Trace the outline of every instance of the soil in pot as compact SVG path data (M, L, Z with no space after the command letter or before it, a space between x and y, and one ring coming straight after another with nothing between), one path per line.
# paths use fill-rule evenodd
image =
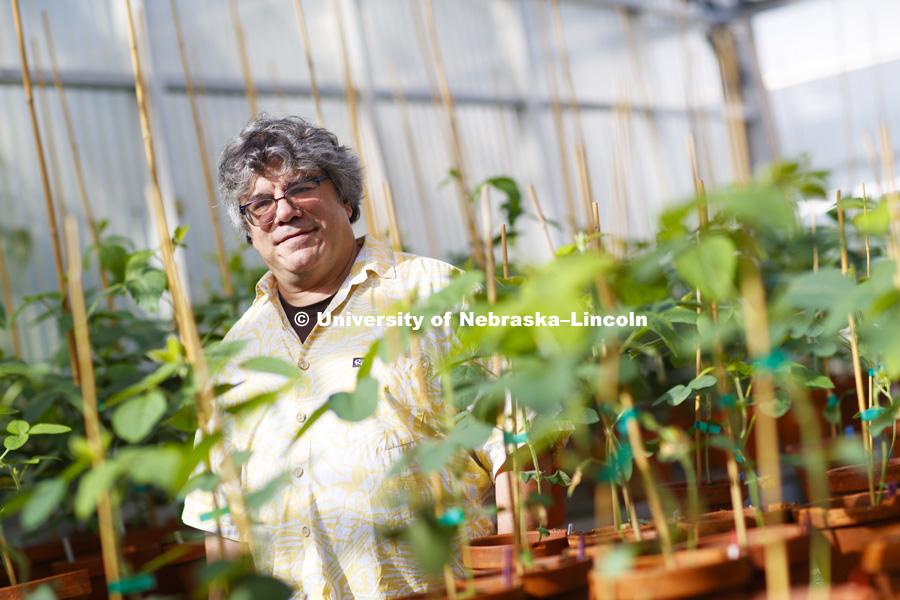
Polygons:
M564 556L550 556L535 559L533 564L529 571L522 576L523 587L528 598L554 598L575 600L581 598L588 600L588 574L594 562L589 558L578 559L574 557Z
M735 529L734 510L719 510L704 514L692 521L685 519L678 523L678 529L686 533L693 529L699 537L723 533ZM752 529L758 525L757 514L761 516L763 523L769 525L781 523L789 523L793 521L793 511L799 507L796 503L779 503L766 506L763 512L754 507L747 507L743 509L745 526Z
M36 590L43 585L50 585L58 600L86 600L90 598L92 591L90 577L87 569L72 572L32 581L14 586L0 587L0 600L23 600Z
M636 558L631 569L611 575L595 570L590 572L589 577L592 598L596 600L633 600L647 598L658 600L672 600L714 594L718 596L742 586L750 580L753 570L750 559L746 556L732 560L725 549L715 548L700 548L693 551L679 551L672 553L677 567L671 570L665 568L662 555L645 556Z
M500 534L471 540L469 550L463 553L465 566L472 569L480 574L503 568L509 549L514 548L514 539L513 534ZM542 536L538 531L527 531L527 540L534 558L561 554L568 545L566 530L550 530L549 535Z
M629 523L625 523L619 531L614 525L594 529L584 532L573 532L573 534L568 536L568 544L570 548L576 549L580 543L580 539L583 535L585 546L591 546L599 544L603 544L625 542L632 543L638 541L637 535ZM653 523L641 526L641 540L647 540L657 539L658 534Z
M718 479L713 479L708 483L704 481L700 482L697 489L699 499L702 506L711 511L728 509L732 508L731 499L731 481L725 477ZM684 514L687 509L688 493L688 484L684 481L662 483L657 487L662 491L671 493L681 506L681 513ZM747 495L746 486L740 485L742 500L746 499Z

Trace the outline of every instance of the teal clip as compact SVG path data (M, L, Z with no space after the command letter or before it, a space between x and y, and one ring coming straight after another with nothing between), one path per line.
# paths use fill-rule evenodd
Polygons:
M504 432L504 444L518 444L523 443L527 441L527 433L525 432L514 434L508 432Z
M884 407L875 407L870 409L865 410L860 413L860 417L862 421L870 422L874 420L884 411Z
M456 526L463 522L465 515L464 511L458 507L452 507L445 510L443 514L436 519L440 525L451 527Z
M227 507L226 507L206 513L200 515L200 521L208 521L213 520L230 513L230 509Z
M876 370L872 367L870 367L868 371L868 376L870 377L874 377L875 371Z
M730 408L735 406L735 400L734 395L726 393L721 395L720 399L720 403L722 407Z
M721 432L721 427L714 424L710 424L706 422L699 421L695 421L694 428L700 431L707 432L713 435L717 434Z
M626 435L628 422L635 418L636 418L637 413L634 408L630 408L622 413L616 425L617 431L622 435Z
M154 574L144 574L129 578L116 581L107 585L109 593L116 593L124 595L136 594L154 589L156 586L156 580Z
M838 405L839 401L838 397L834 395L830 395L828 398L827 403L828 408L832 408Z
M133 491L136 493L146 493L151 491L151 487L149 485L145 485L141 484L143 485L137 485L133 486Z
M97 404L97 408L98 412L100 412L104 411L106 407L105 402L100 402Z
M785 361L785 356L783 352L779 350L775 350L766 357L753 361L753 364L759 368L771 372L776 371Z

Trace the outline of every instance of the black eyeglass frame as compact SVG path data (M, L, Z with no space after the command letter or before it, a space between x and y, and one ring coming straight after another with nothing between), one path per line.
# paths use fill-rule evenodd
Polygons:
M288 195L296 188L309 183L316 183L317 187L321 188L321 181L331 179L327 173L319 176L298 182L287 189L282 197L276 198L271 197L259 198L239 207L239 212L251 226L261 227L261 225L252 221L247 211L251 207L261 202L270 201L274 201L277 209L277 201L284 199L295 210L307 210L317 205L321 200L321 194L316 203L304 208L298 208L288 199Z

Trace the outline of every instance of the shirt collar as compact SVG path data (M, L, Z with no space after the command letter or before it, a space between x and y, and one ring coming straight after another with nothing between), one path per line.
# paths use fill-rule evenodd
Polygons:
M364 281L370 272L382 278L390 279L396 277L395 256L389 245L368 235L364 235L356 240L360 248L350 272L337 293L335 300L342 301L346 296L345 290ZM256 299L265 296L274 302L278 302L277 281L272 271L268 271L259 281L256 286Z

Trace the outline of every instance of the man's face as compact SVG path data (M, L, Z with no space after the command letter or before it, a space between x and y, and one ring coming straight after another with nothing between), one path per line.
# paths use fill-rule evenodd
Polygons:
M250 236L252 244L279 282L308 282L312 284L325 279L331 274L344 268L350 255L355 249L355 240L350 221L351 207L338 199L331 179L324 179L319 185L321 200L310 210L296 210L285 200L278 200L274 222L262 226L250 225ZM323 174L288 172L280 176L274 171L268 171L265 175L259 176L256 180L249 199L244 200L244 204L261 197L279 198L294 184Z

